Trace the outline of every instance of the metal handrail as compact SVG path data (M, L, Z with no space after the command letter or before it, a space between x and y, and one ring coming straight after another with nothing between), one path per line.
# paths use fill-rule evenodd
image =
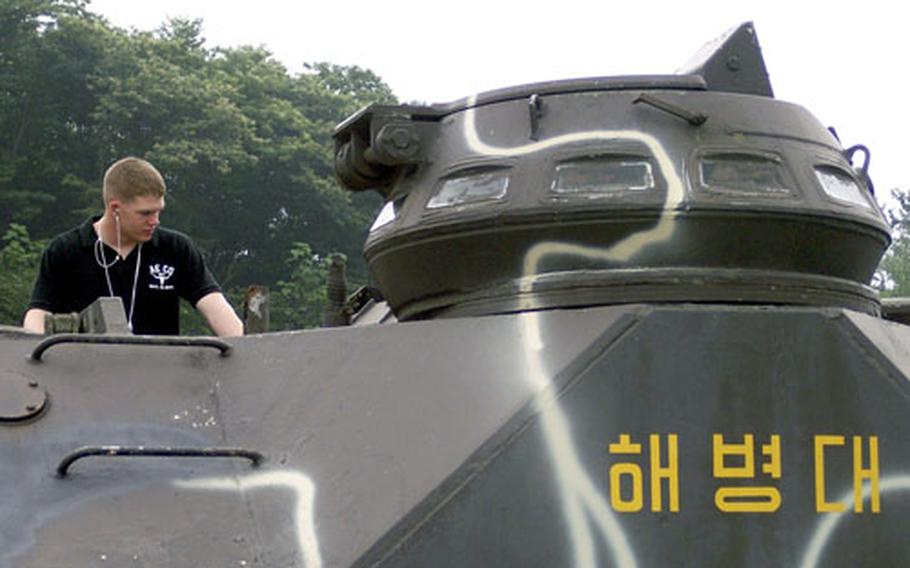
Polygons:
M240 448L192 448L186 447L102 446L87 446L76 449L65 456L57 466L56 471L59 477L66 477L70 467L74 462L87 457L167 457L190 458L240 458L250 460L253 467L257 467L265 460L265 456L257 451Z
M89 344L134 345L169 346L202 347L211 347L219 350L223 358L231 354L232 348L229 344L219 339L211 337L187 337L165 336L76 334L70 333L49 336L36 346L31 354L30 359L35 362L41 362L43 353L53 346L66 343Z

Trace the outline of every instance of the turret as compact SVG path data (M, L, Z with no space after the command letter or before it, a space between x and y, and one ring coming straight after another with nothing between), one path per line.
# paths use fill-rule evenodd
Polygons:
M802 107L774 99L753 26L747 22L707 46L677 75L578 79L525 85L476 95L452 103L427 106L367 106L335 129L337 179L349 190L375 190L386 200L371 229L363 253L374 279L398 319L469 316L561 307L648 302L832 305L878 315L881 304L867 284L890 242L889 231L872 194L866 148L843 148L837 138ZM861 149L867 163L854 168L852 158Z

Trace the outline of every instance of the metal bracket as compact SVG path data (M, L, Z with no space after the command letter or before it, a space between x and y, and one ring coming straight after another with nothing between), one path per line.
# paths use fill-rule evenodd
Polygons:
M694 126L700 126L707 121L708 116L699 112L694 112L645 93L641 93L633 102L633 104L644 103L672 115L685 120Z
M543 102L538 94L533 94L529 97L528 102L530 125L530 133L529 138L535 141L539 140L539 134L540 120L543 116Z

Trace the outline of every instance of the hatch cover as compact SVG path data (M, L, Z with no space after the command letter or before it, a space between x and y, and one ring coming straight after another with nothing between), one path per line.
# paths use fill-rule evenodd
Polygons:
M7 371L0 371L0 424L23 421L38 415L43 411L47 403L47 392L37 381L21 374Z

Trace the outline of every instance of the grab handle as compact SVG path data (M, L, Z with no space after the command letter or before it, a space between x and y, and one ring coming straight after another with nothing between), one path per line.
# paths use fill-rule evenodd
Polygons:
M238 458L250 460L253 467L257 467L265 460L265 456L257 451L240 448L209 448L167 447L149 447L139 446L135 447L121 446L85 446L77 449L65 456L55 470L59 477L67 477L70 466L75 462L86 457L155 457L198 458Z
M34 362L41 362L43 353L55 345L70 343L83 344L94 344L160 346L211 347L219 350L223 358L231 355L232 347L220 339L209 337L188 337L133 335L64 334L56 334L48 337L36 346L31 354L30 359Z

